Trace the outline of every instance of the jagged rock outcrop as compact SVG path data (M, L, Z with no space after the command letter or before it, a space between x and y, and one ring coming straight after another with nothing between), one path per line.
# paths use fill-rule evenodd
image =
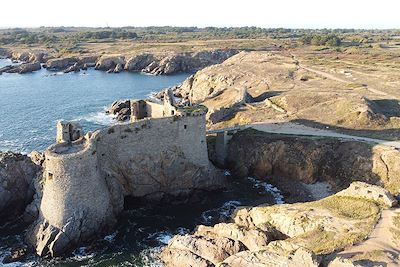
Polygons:
M121 55L111 56L113 55L102 55L97 61L94 69L107 71L111 70L112 73L118 64L122 66L125 65L125 57Z
M218 49L218 50L194 52L195 53L181 53L166 55L155 55L147 53L135 55L126 61L125 69L129 71L139 71L157 75L165 74L166 75L181 72L193 72L208 66L222 62L236 53L238 51L231 49Z
M154 61L155 61L155 58L153 54L147 53L142 53L144 54L139 54L132 57L128 59L125 65L125 69L128 71L138 72L142 71Z
M380 215L381 206L373 197L367 194L348 195L348 191L345 190L337 194L318 201L303 203L276 205L263 205L255 207L244 207L238 208L233 216L234 223L221 223L211 227L199 226L192 235L178 235L172 238L164 249L161 256L167 267L178 266L184 267L199 266L251 267L256 266L264 267L271 266L311 266L315 267L320 266L323 256L365 239L373 228ZM377 190L376 186L364 184L364 188L371 190ZM389 196L389 192L381 188L382 192ZM357 182L351 186L357 186Z
M49 70L55 71L62 70L63 70L73 65L78 62L78 59L75 57L67 57L65 58L57 58L51 59L46 62L45 67Z
M400 160L400 152L393 148L380 145L372 146L366 143L333 139L326 139L279 135L273 135L253 130L245 130L234 135L228 146L228 165L232 167L233 174L239 177L256 176L262 179L268 176L282 177L292 179L306 183L314 183L318 181L326 181L335 187L340 189L346 187L353 181L361 181L383 186L394 194L400 190L400 170L399 166Z
M12 59L12 60L21 61L27 63L39 62L42 63L46 62L50 57L50 56L46 51L36 50L32 51L28 51L24 50L25 51L14 51L10 53L8 57Z
M40 70L41 69L41 65L40 62L34 62L32 63L23 63L19 65L10 67L6 70L5 71L5 72L10 73L17 73L21 74L28 73Z
M116 115L116 120L121 121L126 121L130 119L131 111L131 102L128 98L127 100L122 100L114 101L111 105L106 111L107 114L111 114Z
M28 156L9 152L0 152L0 222L6 219L10 216L15 216L21 214L25 208L32 200L34 193L34 181L40 173L41 168L33 163Z
M77 71L81 69L90 67L94 67L98 56L94 55L90 55L92 56L72 57L56 58L46 61L45 67L49 70L54 71L62 71L66 72Z

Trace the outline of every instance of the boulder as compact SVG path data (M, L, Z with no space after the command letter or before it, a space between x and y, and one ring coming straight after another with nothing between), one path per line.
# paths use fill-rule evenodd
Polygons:
M106 113L110 113L111 114L116 115L123 109L129 108L130 110L130 100L128 99L124 100L122 100L114 101L111 105L106 111Z
M381 187L373 185L368 184L364 182L353 182L348 188L337 193L336 195L341 196L346 196L350 197L363 198L378 202L387 206L390 207L397 205L397 200L385 189Z
M227 238L211 238L189 235L182 236L178 235L171 239L162 254L163 261L169 266L174 266L175 260L176 258L180 258L186 265L180 265L183 266L191 266L187 263L188 261L183 257L188 256L190 260L193 255L186 253L188 251L198 256L204 260L200 262L210 262L215 265L221 262L225 259L243 250L243 247L241 243ZM172 254L176 254L175 255L171 257Z
M95 67L95 69L108 71L109 70L114 70L117 65L125 66L125 57L123 56L103 56L99 58L97 61Z
M28 156L10 152L0 152L0 221L2 221L9 217L21 214L25 208L27 204L31 202L34 194L34 180L38 177L41 168L32 162Z
M275 240L275 236L273 232L269 233L256 228L250 229L243 227L237 225L233 223L220 223L212 227L200 225L196 230L195 235L203 236L222 237L228 238L234 240L238 240L246 246L248 250L259 250L268 245L271 240Z
M295 251L288 254L280 254L273 251L266 250L258 251L259 252L244 251L231 256L225 260L221 266L228 267L268 267L272 266L281 267L316 267L320 266L320 259L314 255L315 254L310 251L304 248L300 248Z

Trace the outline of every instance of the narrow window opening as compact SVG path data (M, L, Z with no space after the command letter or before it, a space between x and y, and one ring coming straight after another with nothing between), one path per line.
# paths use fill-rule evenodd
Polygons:
M187 129L187 125L184 125L184 129Z

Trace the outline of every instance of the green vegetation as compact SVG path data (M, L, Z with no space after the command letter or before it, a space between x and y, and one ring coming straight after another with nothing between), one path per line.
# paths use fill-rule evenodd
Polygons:
M324 45L333 47L336 46L340 46L342 43L342 41L340 37L339 37L335 34L323 35L316 34L312 35L306 35L301 38L301 42L304 44L309 45L315 45L320 46Z
M381 42L386 44L396 39L400 34L400 30L366 30L338 29L332 30L324 29L320 30L298 29L270 28L270 29L254 27L227 27L223 28L211 27L202 28L192 27L132 27L112 28L108 27L104 28L68 27L45 27L24 29L20 28L0 29L0 45L17 44L43 44L89 42L113 42L119 40L128 40L179 42L191 40L244 39L258 39L263 40L267 38L285 40L290 42L297 41L304 44L333 46L338 46L345 43L348 46L360 46L371 47L371 43Z
M380 212L380 209L377 203L368 200L350 197L332 196L313 203L314 207L316 203L317 206L328 210L340 217L348 219L362 220L363 219L372 219L377 218Z

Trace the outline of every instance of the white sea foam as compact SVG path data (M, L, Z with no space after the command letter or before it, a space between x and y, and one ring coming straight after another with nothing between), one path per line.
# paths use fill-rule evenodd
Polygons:
M270 184L269 184L266 182L255 179L257 178L252 177L248 177L248 180L252 182L255 188L260 188L265 190L265 192L267 192L273 196L276 204L284 204L284 198L279 189Z
M230 218L236 208L241 205L241 201L232 200L224 203L221 207L214 209L208 210L202 213L201 216L201 221L204 223L209 224L218 219L225 219L225 220Z
M97 112L93 112L83 116L81 116L75 119L74 121L84 122L88 122L93 123L104 126L107 126L112 124L116 122L114 120L115 116L114 115L106 114L104 110L103 111Z
M106 241L111 243L112 242L114 241L116 236L118 233L118 231L115 231L115 232L111 234L104 237L104 241L105 239Z
M227 176L231 176L231 172L228 170L224 170L224 175Z
M87 247L80 247L74 251L73 254L74 256L72 258L77 261L87 260L88 259L92 258L97 254L93 253L88 253L87 251Z

